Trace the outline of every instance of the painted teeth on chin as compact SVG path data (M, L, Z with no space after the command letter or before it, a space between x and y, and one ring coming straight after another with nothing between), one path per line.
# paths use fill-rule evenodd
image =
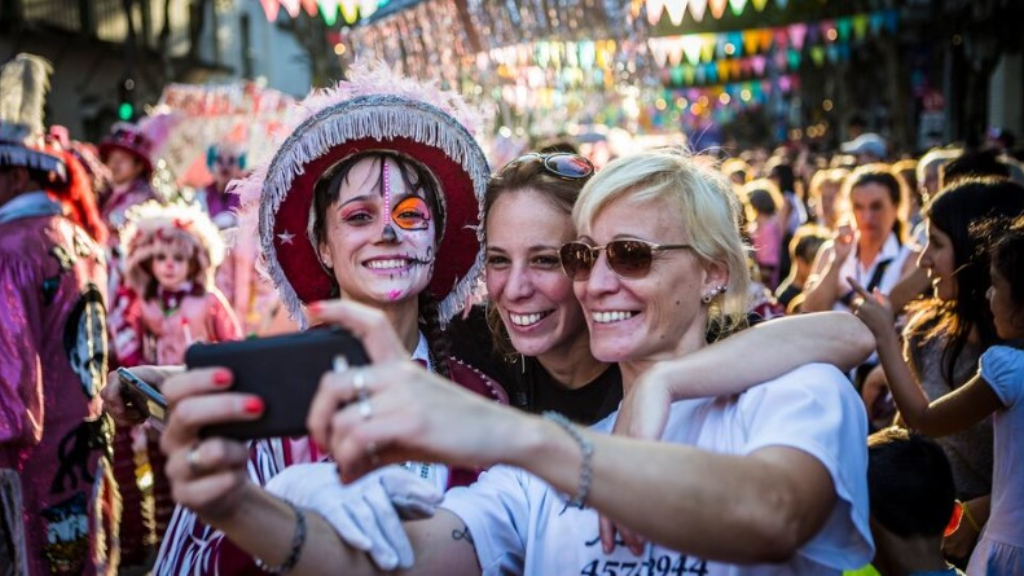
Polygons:
M610 323L625 320L631 318L634 314L633 312L621 311L616 311L612 312L597 312L593 313L593 318L596 323Z
M402 259L395 259L391 260L380 260L368 262L366 267L373 269L396 269L405 267L409 265L409 261Z

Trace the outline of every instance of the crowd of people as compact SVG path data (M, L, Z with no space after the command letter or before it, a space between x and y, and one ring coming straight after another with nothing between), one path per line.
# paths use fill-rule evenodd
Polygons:
M458 95L364 64L331 90L315 91L296 107L266 162L248 167L244 147L226 140L208 150L209 187L193 195L150 185L160 164L138 124L118 124L98 146L73 141L41 118L47 63L22 54L0 72L0 91L39 105L0 111L0 349L4 356L0 386L0 574L254 574L269 573L598 574L1024 574L1024 504L1015 439L1023 435L1024 357L1018 347L1024 329L1024 173L1005 134L982 149L945 148L900 158L877 133L862 133L829 155L795 145L738 152L729 159L677 149L637 150L598 168L568 141L530 151L496 168L479 142L481 116ZM204 435L206 426L259 419L268 409L261 397L232 391L234 376L227 368L183 368L187 347L338 325L359 338L372 364L324 373L307 418L308 436L241 441ZM111 370L122 366L163 392L171 409L165 426L153 426Z

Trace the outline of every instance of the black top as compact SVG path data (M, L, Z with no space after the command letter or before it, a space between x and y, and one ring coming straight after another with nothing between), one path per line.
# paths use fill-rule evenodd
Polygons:
M568 389L548 373L536 358L517 355L506 358L495 350L492 336L486 322L485 309L481 306L475 306L465 320L460 316L453 318L449 327L452 354L480 370L498 382L505 388L512 406L536 413L552 410L561 413L575 422L585 425L591 425L601 420L616 410L622 398L622 380L618 365L611 365L591 382L577 389Z

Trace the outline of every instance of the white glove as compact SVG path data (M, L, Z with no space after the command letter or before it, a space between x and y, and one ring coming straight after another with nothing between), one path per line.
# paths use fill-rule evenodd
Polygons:
M334 528L343 541L357 549L369 553L375 564L382 570L407 569L413 566L414 557L412 546L402 524L402 519L417 519L431 517L444 496L432 485L399 466L394 465L379 469L348 485L341 484L335 463L325 463L295 465L287 468L269 481L265 488L271 493L302 507L310 509L322 515Z

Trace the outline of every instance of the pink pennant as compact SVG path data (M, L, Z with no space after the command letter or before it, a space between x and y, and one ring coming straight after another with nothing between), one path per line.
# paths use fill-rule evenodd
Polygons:
M660 20L664 10L666 0L647 0L646 5L647 17L648 21L651 26L656 26Z
M674 26L679 26L682 22L686 10L687 0L665 0L665 10L668 14L671 22ZM697 2L702 0L693 0Z
M707 6L707 0L689 0L689 6L691 15L695 21L699 22L703 19Z
M707 0L707 4L713 18L717 20L721 19L728 4L728 0Z
M260 0L260 2L267 18L271 22L275 22L281 7L278 0Z
M791 45L798 50L802 50L807 33L807 23L795 23L788 26L789 38Z

